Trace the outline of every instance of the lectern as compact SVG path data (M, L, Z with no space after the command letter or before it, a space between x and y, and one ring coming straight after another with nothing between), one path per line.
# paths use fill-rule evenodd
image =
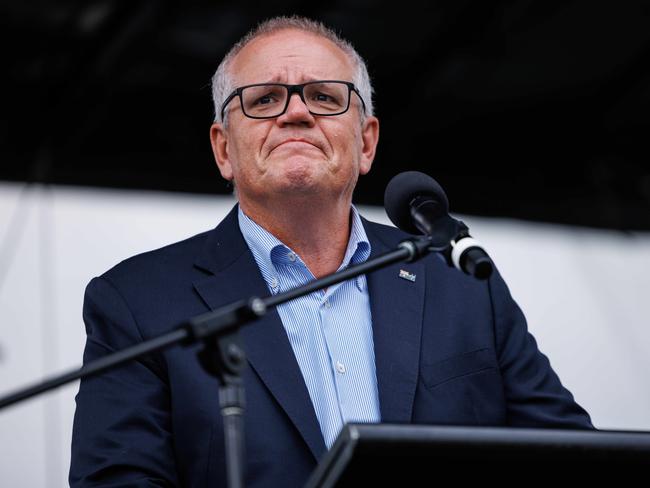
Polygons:
M395 486L444 486L468 481L497 482L502 486L520 486L540 481L564 481L568 475L577 475L582 482L605 474L611 481L611 474L619 481L646 479L650 472L650 433L640 432L533 429L372 424L350 424L345 426L332 448L323 458L307 483L307 488L336 487Z

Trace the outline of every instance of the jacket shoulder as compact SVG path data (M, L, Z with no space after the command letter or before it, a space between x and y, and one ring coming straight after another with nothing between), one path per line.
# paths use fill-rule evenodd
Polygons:
M101 275L101 277L115 284L141 282L145 281L150 282L160 280L168 282L173 280L180 273L185 273L192 268L194 260L203 250L210 235L214 231L210 230L177 242L166 245L160 248L135 255L124 260L114 266Z

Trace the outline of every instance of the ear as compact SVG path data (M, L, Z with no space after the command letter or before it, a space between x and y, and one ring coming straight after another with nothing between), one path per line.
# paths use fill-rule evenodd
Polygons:
M369 172L376 153L379 135L379 122L377 118L373 116L369 116L364 121L362 125L361 135L362 143L362 149L360 163L360 174L364 175Z
M223 178L231 182L233 178L233 172L229 157L228 146L228 136L226 131L222 124L218 123L213 123L210 129L210 137L213 154L219 170Z

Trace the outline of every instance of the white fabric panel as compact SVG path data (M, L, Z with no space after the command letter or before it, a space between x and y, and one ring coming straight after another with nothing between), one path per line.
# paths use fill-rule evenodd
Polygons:
M137 191L126 191L60 187L22 189L22 184L0 183L0 393L80 364L85 336L81 314L84 287L90 279L128 256L164 245L214 227L234 204L234 198ZM623 233L495 219L465 217L472 233L492 256L528 318L530 328L564 383L591 415L598 428L650 430L650 393L645 376L650 369L650 326L650 233ZM58 487L67 486L71 430L77 384L0 413L0 476L3 486ZM383 209L360 207L361 214L376 221L388 222Z

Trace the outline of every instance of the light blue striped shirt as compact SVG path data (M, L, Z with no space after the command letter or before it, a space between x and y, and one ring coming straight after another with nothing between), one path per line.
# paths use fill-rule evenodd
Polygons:
M304 379L327 447L331 447L344 424L348 422L379 422L380 418L370 306L366 279L364 275L278 306L278 311ZM244 214L240 207L238 216L241 231L272 294L284 292L314 279L313 275L296 253ZM351 206L352 225L347 249L339 270L366 261L370 254L370 245L357 210Z

